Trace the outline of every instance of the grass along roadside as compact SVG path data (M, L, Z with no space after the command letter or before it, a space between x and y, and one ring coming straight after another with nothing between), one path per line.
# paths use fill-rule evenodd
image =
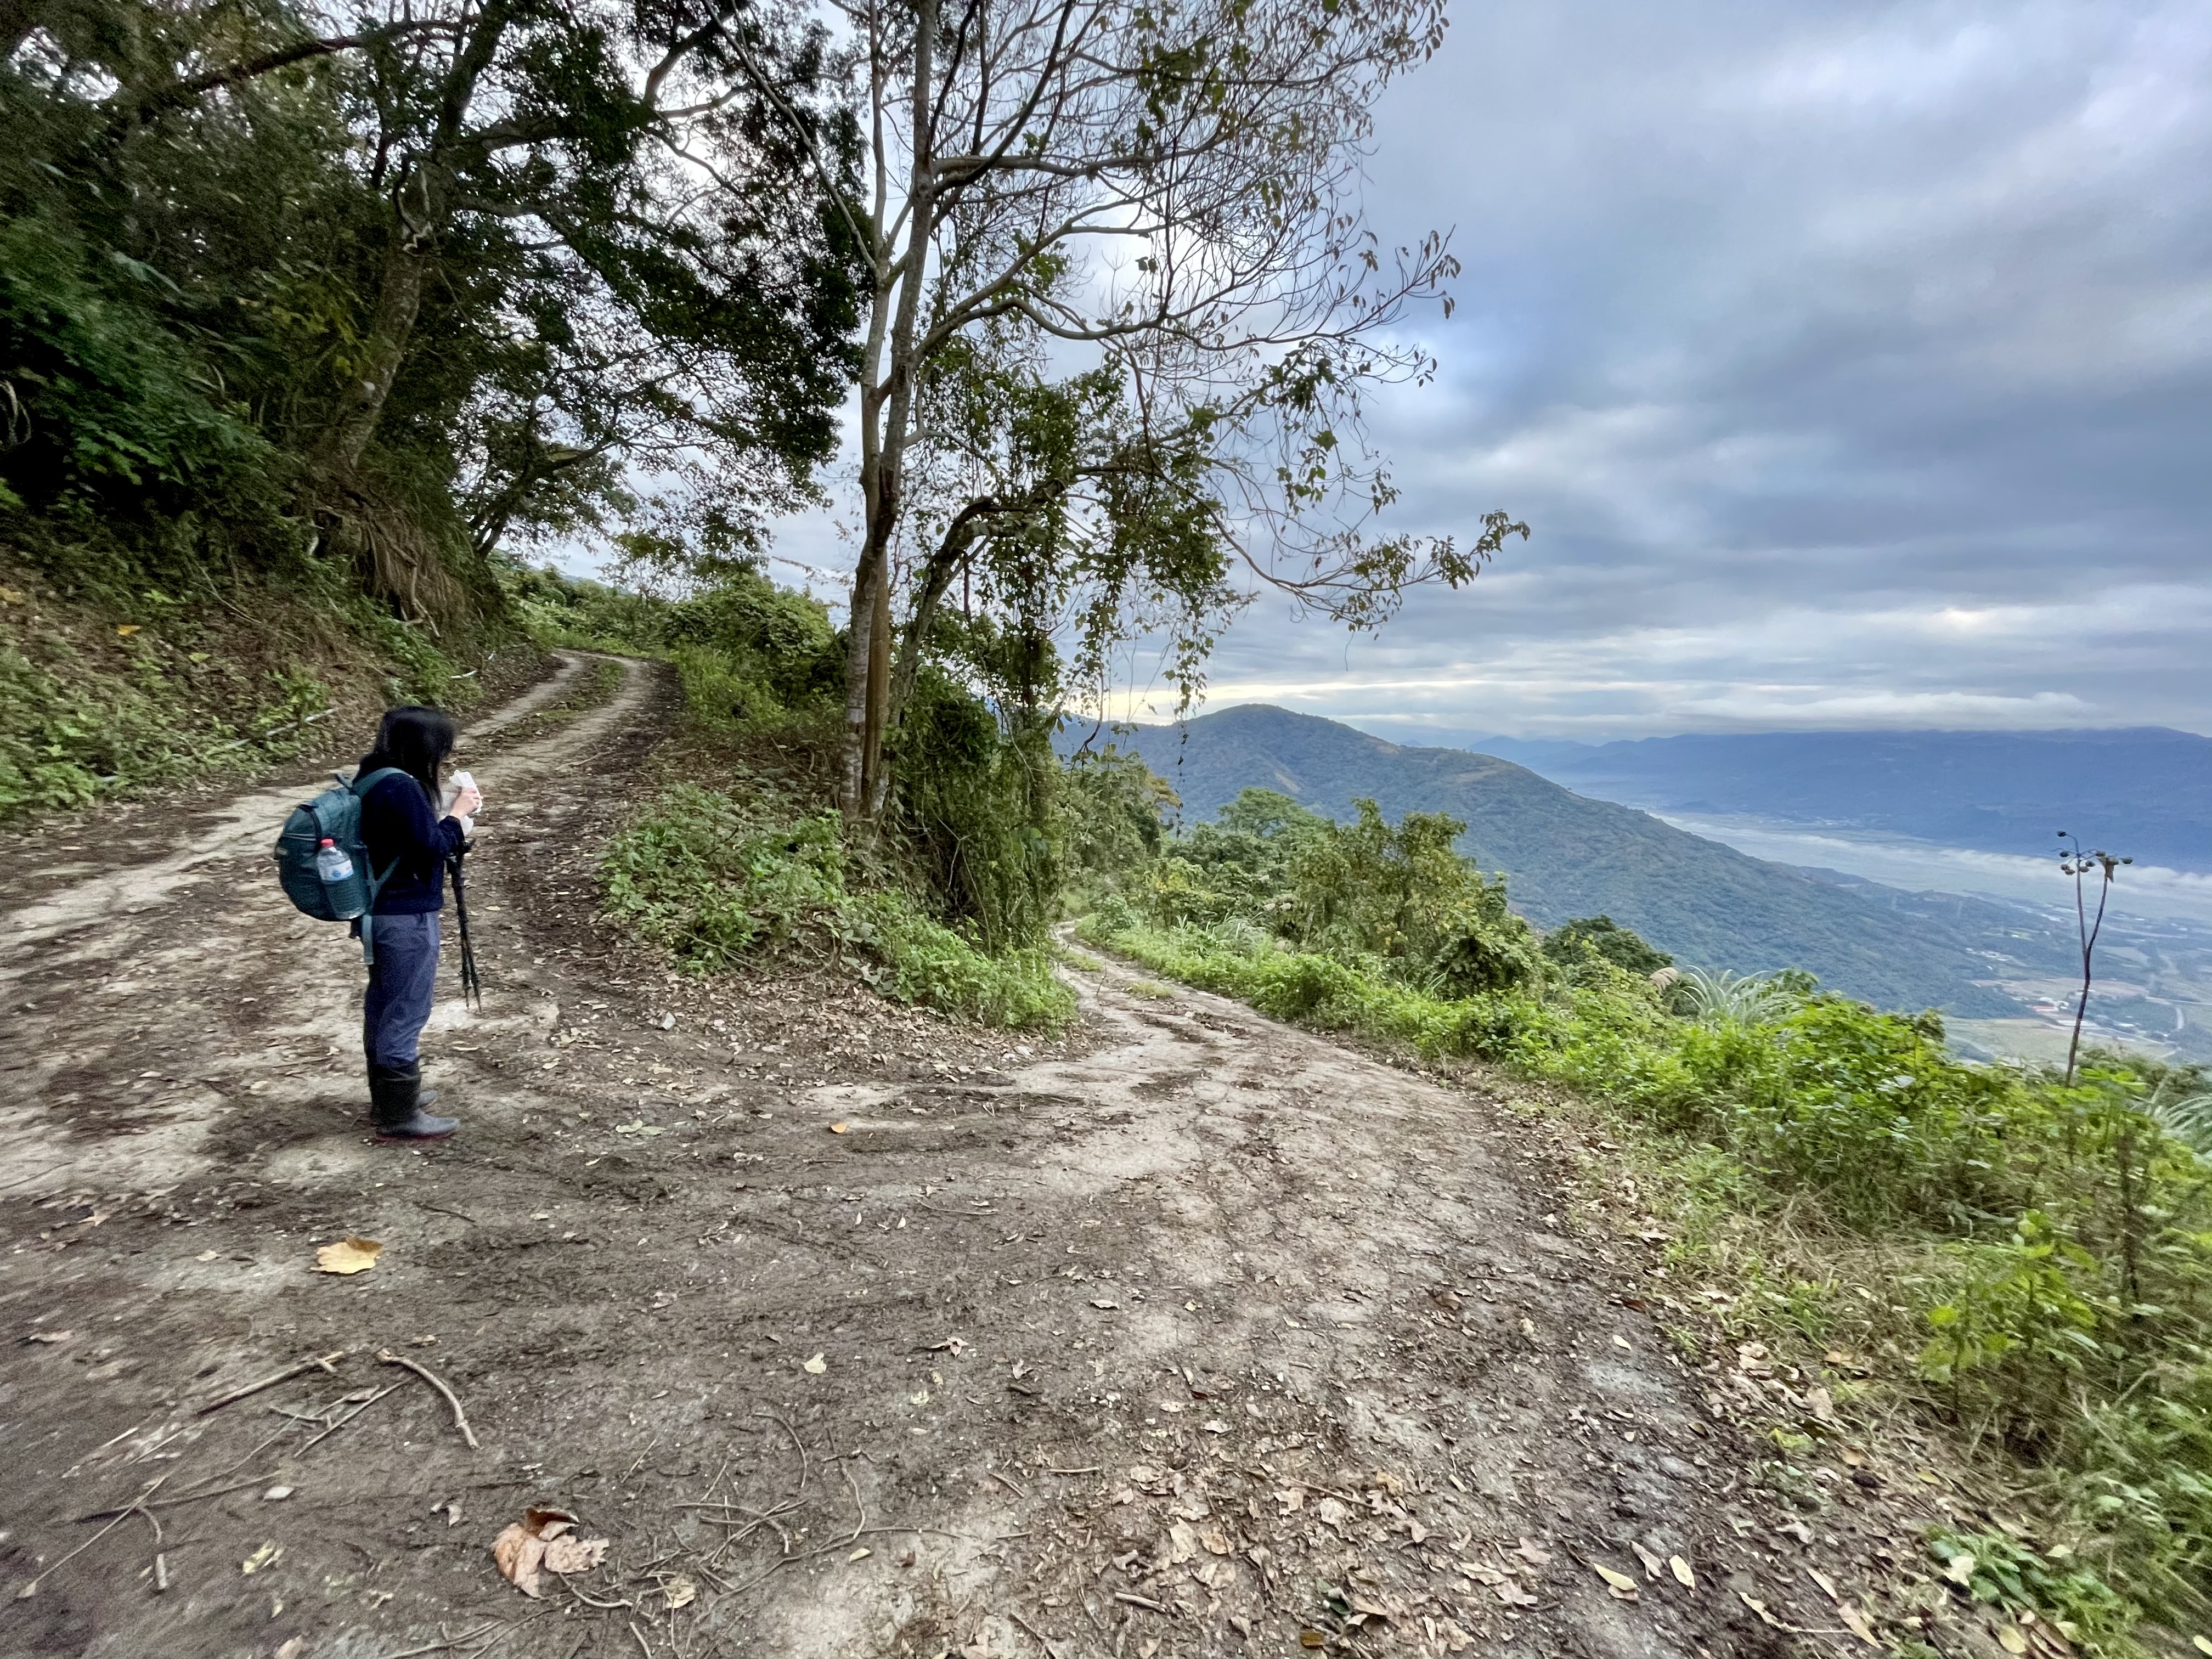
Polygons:
M1564 981L1452 999L1415 989L1355 961L1291 948L1247 924L1160 927L1112 900L1076 933L1155 974L1235 997L1278 1018L1379 1043L1450 1069L1479 1063L1538 1090L1547 1114L1593 1127L1592 1178L1613 1194L1615 1228L1662 1238L1668 1279L1698 1284L1662 1312L1735 1346L1705 1360L1729 1388L1794 1371L1827 1408L1776 1412L1777 1479L1817 1510L1821 1486L1795 1458L1831 1432L1920 1440L1986 1501L1931 1513L1923 1559L1903 1570L2014 1620L2038 1615L2067 1644L2098 1655L2186 1650L2206 1631L2207 1547L2212 1547L2211 1194L2204 1165L2160 1121L2158 1078L2114 1062L2069 1089L2034 1073L1966 1065L1947 1052L1938 1026L1814 994L1780 999L1764 1018L1687 1020L1668 1014L1647 980L1594 965Z
M601 864L605 912L690 972L706 974L767 957L848 963L884 995L993 1026L1016 1028L1061 1024L1073 1014L1073 997L1052 974L1049 956L1042 949L988 953L925 913L912 896L895 886L858 883L835 814L813 811L757 776L727 791L679 781L655 794L609 845Z

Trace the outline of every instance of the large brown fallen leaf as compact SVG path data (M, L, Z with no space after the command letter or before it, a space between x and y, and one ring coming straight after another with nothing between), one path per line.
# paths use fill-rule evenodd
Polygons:
M374 1267L384 1247L379 1241L355 1236L349 1236L339 1242L321 1247L317 1250L317 1271L337 1275L352 1275L368 1271Z
M610 1545L605 1538L586 1540L571 1536L577 1517L557 1509L533 1507L526 1510L525 1519L503 1529L493 1543L495 1559L501 1573L527 1596L540 1597L540 1571L564 1574L586 1572L600 1564Z

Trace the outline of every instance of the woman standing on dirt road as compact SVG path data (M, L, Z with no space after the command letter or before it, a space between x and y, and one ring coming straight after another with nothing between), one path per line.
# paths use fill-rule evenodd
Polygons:
M404 774L380 778L362 798L361 837L370 872L384 875L368 917L355 924L357 935L366 924L371 969L363 1002L363 1032L374 1122L380 1139L428 1139L449 1136L459 1122L423 1110L437 1096L422 1091L418 1042L432 1006L440 946L445 865L464 845L482 797L472 783L461 787L446 816L440 816L441 771L456 741L457 728L448 714L432 708L409 705L392 708L383 716L375 747L361 760L357 778L385 768Z

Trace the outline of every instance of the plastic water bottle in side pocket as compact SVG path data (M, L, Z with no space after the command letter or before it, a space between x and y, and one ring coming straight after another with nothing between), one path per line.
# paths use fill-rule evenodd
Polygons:
M349 921L365 913L368 899L366 885L351 859L331 837L322 839L315 857L315 868L324 887L330 909L337 919Z

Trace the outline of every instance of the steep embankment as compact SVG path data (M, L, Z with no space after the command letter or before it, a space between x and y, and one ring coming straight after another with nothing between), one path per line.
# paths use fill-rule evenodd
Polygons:
M1974 981L1992 971L1971 939L1930 917L1899 917L1848 890L1677 830L1640 811L1578 795L1510 762L1456 750L1404 748L1334 722L1264 706L1240 706L1174 726L1133 728L1116 740L1140 754L1182 796L1187 822L1209 817L1247 787L1277 790L1317 811L1346 817L1354 798L1372 798L1391 819L1408 811L1445 812L1469 825L1462 844L1485 867L1506 872L1516 908L1547 927L1577 916L1607 914L1685 961L1749 972L1802 966L1833 987L1886 1006L1940 1006L1960 1014L1996 1018L2020 1012L2008 998Z
M476 610L445 622L409 622L338 577L225 571L221 580L189 567L79 580L58 557L42 566L11 548L0 530L0 825L118 800L155 787L241 779L271 764L357 752L359 730L392 701L427 701L464 712L543 672L544 656L488 589Z

